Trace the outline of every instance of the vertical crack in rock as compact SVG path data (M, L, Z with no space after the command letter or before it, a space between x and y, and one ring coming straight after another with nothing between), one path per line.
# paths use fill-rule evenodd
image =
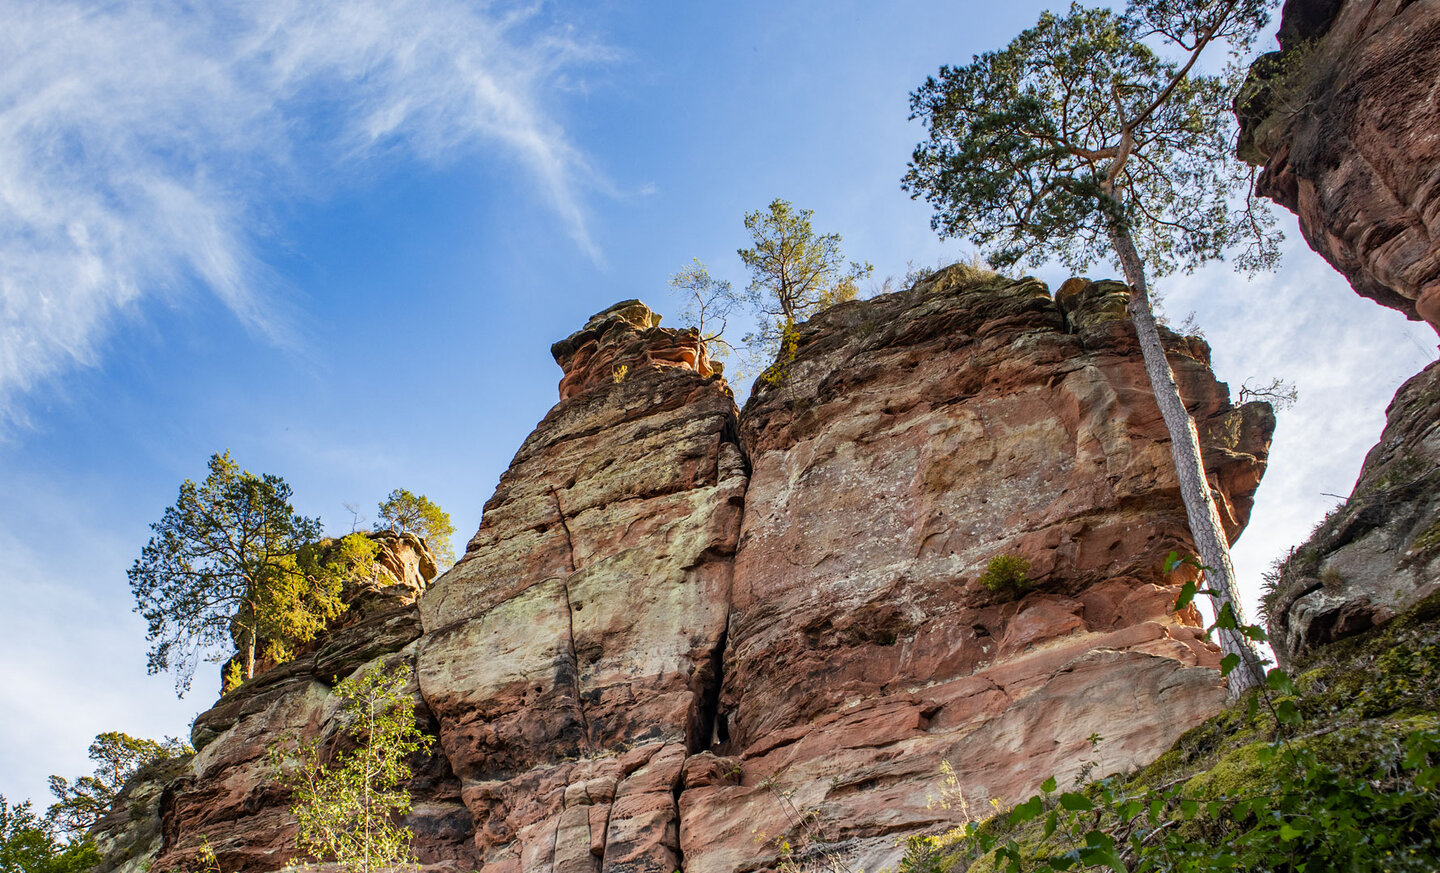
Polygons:
M708 658L697 666L698 675L695 687L694 707L692 711L686 739L687 754L694 754L714 748L728 738L728 731L718 717L720 696L724 678L723 666L728 630L722 632Z
M680 838L681 814L680 807L680 799L684 790L683 767L681 773L676 779L671 793L674 812L675 832L675 839L673 849L675 857L675 873L683 873L685 866L685 859L682 840Z
M574 619L574 610L569 588L569 577L561 578L561 586L567 612L569 650L573 675L576 708L581 721L587 751L593 751L594 743L582 695L580 668L575 638ZM552 485L547 489L552 497L560 524L565 536L571 576L579 570L576 563L572 535L556 488Z

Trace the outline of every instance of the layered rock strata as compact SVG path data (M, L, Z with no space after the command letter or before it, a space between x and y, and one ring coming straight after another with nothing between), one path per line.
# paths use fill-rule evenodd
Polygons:
M1440 329L1440 135L1440 0L1287 0L1278 37L1282 49L1257 61L1236 109L1242 125L1240 157L1263 168L1255 190L1295 212L1307 242L1349 280L1358 293Z
M415 848L426 869L576 873L758 870L817 861L875 870L898 859L897 838L953 825L962 811L926 804L941 792L944 763L976 812L1033 791L1045 777L1118 770L1151 759L1224 702L1216 654L1196 626L1197 614L1170 612L1178 580L1162 577L1164 555L1189 543L1164 431L1125 312L1124 285L1073 279L1052 298L1042 284L952 267L899 294L839 305L799 328L793 355L776 363L740 415L693 331L667 330L635 300L605 310L552 350L564 373L557 403L514 456L461 560L413 605L373 610L302 657L258 677L196 720L196 757L160 797L159 869L188 863L205 834L226 871L279 870L296 852L288 799L268 776L265 751L287 733L333 736L333 682L370 664L414 663L422 724L439 739L435 755L416 762ZM1263 403L1234 408L1211 374L1203 341L1166 335L1178 382L1200 425L1210 475L1232 538L1245 525L1274 420ZM1024 578L982 578L997 555L1026 568Z
M421 690L441 722L440 738L476 823L476 846L486 871L674 870L681 866L677 796L686 755L708 747L730 596L731 560L738 536L747 476L737 440L737 411L725 380L713 375L695 331L667 330L644 305L630 300L605 311L552 350L564 371L558 404L523 444L486 507L481 527L457 565L420 601L425 630L419 661Z
M716 752L687 762L680 833L687 871L733 871L773 866L789 851L795 861L870 870L897 863L897 837L951 825L965 812L937 805L945 763L976 814L1027 796L1050 774L1066 781L1087 766L1102 774L1148 762L1223 703L1214 653L1189 614L1172 614L1175 590L1161 572L1166 553L1190 545L1167 440L1124 309L1129 294L1121 283L1068 282L1056 301L1036 280L1011 281L954 267L901 294L833 307L800 329L794 358L756 386L742 416L741 439L753 467L735 569ZM1204 342L1167 335L1168 351L1183 393L1204 434L1207 464L1233 535L1245 524L1274 421L1263 403L1235 409L1209 369ZM996 555L1029 563L1024 582L992 591L981 578Z
M1403 385L1387 409L1387 423L1379 443L1369 451L1358 480L1349 497L1279 567L1264 600L1272 644L1283 666L1325 643L1369 629L1401 613L1440 588L1440 363L1433 363Z

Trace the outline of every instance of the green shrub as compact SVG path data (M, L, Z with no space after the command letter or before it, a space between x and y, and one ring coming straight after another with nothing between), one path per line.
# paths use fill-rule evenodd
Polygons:
M991 558L979 579L986 589L995 593L1016 593L1024 591L1030 587L1028 576L1031 566L1030 562L1022 556L1009 553L1002 553Z

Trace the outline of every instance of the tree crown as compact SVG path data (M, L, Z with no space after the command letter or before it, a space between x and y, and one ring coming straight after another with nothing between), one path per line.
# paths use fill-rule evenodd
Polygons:
M1144 0L1121 13L1072 5L1064 17L1047 12L1003 49L976 56L968 66L944 67L911 95L912 117L925 121L930 138L916 147L903 186L935 207L932 225L941 235L970 237L996 266L1057 259L1077 272L1114 257L1109 239L1111 222L1119 220L1134 238L1145 265L1156 275L1191 268L1235 250L1240 266L1253 270L1275 262L1278 237L1270 232L1270 215L1232 202L1249 172L1233 157L1230 107L1238 83L1234 75L1200 75L1192 68L1201 50L1223 39L1232 47L1245 45L1267 18L1263 0ZM1189 53L1180 61L1161 56L1151 42Z
M275 608L294 610L306 607L286 597L300 592L314 604L317 594L298 568L296 554L320 537L321 521L296 514L290 504L291 488L282 478L268 474L261 476L242 471L226 451L208 459L209 476L200 484L187 479L181 486L177 500L151 528L154 534L127 574L139 611L148 622L149 673L175 670L177 692L187 690L198 661L227 642L253 650L268 628L276 628ZM324 607L332 616L339 608L338 599L330 598Z
M874 271L869 263L845 262L840 250L841 235L834 233L816 235L811 224L812 210L796 209L787 201L777 198L765 209L746 214L744 224L754 244L737 252L751 273L751 282L747 289L753 306L759 314L782 319L788 327L833 303L856 297L856 282Z
M412 532L423 538L441 567L454 563L455 555L450 540L455 531L449 515L425 495L417 495L404 488L394 489L378 508L380 524L399 533Z
M62 777L52 775L49 780L51 790L58 800L48 808L46 818L72 837L82 837L109 811L116 797L131 777L143 767L153 762L193 752L187 743L171 736L159 741L133 737L121 732L112 731L99 734L90 745L87 756L97 764L92 774L78 778L72 783Z

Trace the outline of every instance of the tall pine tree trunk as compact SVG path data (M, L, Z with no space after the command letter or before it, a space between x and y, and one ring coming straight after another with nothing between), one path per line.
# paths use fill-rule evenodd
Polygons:
M1237 623L1244 623L1230 552L1212 492L1206 479L1196 426L1181 398L1171 368L1165 356L1151 306L1142 261L1122 217L1110 219L1109 236L1131 290L1128 311L1134 325L1152 390L1171 440L1173 460L1189 524L1200 562L1206 567L1206 580L1218 595L1217 611L1228 603ZM1235 629L1218 629L1221 652L1238 656L1240 663L1227 677L1232 698L1263 682L1264 673L1260 658L1247 637Z

